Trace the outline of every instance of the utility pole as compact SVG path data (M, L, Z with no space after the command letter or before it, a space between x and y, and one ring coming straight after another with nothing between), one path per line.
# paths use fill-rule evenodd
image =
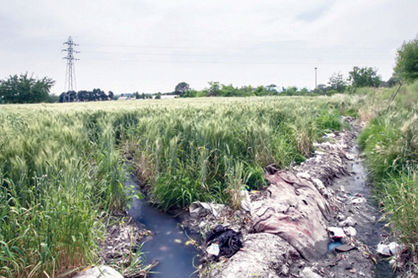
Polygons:
M319 68L316 67L314 68L315 72L315 89L317 89L317 69Z
M69 91L74 91L75 88L76 90L76 83L75 68L74 61L79 60L74 57L74 54L80 53L81 52L75 50L74 47L79 45L72 40L71 36L70 35L67 41L62 44L67 45L67 48L61 50L64 52L67 52L67 54L63 59L67 60L66 69L65 84L64 91L68 92Z

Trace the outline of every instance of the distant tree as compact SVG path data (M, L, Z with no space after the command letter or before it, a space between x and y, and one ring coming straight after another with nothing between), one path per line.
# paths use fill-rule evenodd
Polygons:
M394 69L396 74L401 78L407 81L412 81L418 78L418 37L413 40L408 42L404 42L400 49L398 49L396 60L396 65Z
M231 84L229 85L221 85L221 89L218 91L220 92L219 95L222 96L227 97L232 96L236 96L238 90Z
M345 80L342 74L340 73L334 73L330 78L328 83L330 87L330 89L335 90L340 93L344 91L347 85Z
M66 96L67 96L65 92L64 92L60 94L59 97L59 102L61 102L61 103L66 101Z
M360 68L356 66L355 66L352 71L349 72L349 81L351 81L351 85L356 88L363 87L377 87L381 84L381 80L380 76L377 75L377 70L370 67L366 67Z
M85 90L82 90L77 93L77 97L78 101L85 102L83 101L87 101L89 100L89 96L90 92Z
M110 92L109 90L108 95L109 100L113 100L114 98L114 94L111 90Z
M220 85L219 82L209 82L210 87L208 89L208 96L219 96L221 91L220 89Z
M292 86L287 88L286 88L284 92L283 93L287 95L296 95L298 91L298 88L294 86Z
M302 88L299 92L299 94L304 95L308 95L309 94L309 90L306 88Z
M155 97L155 99L161 99L161 94L162 93L158 92Z
M175 93L181 96L183 96L189 89L190 91L190 87L188 83L184 82L180 82L180 83L176 85L175 89Z
M36 79L31 76L28 76L28 73L23 74L11 76L6 80L0 80L0 103L30 103L47 102L49 99L49 93L50 89L55 82L51 79L47 77L40 79Z
M320 94L326 95L327 93L327 89L328 89L326 85L324 84L318 84L316 90L315 88L315 93Z
M271 84L265 87L265 89L273 95L277 95L278 93L277 86L275 84Z
M258 86L254 91L254 94L257 96L262 96L269 95L269 90L268 92L266 88L262 86Z

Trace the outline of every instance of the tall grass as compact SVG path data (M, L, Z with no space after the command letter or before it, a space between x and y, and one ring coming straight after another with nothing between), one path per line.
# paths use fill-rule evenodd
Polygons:
M385 212L389 217L393 231L397 237L416 251L418 239L418 184L416 176L418 169L418 82L401 88L397 96L393 99L395 89L365 89L362 93L367 95L366 101L359 112L360 117L369 121L367 126L360 135L359 142L363 149L366 156L366 163L372 175L377 196L383 201Z
M256 189L265 185L263 168L270 163L282 167L303 161L312 151L312 142L320 138L324 132L341 128L340 115L356 106L357 99L337 96L330 98L319 97L243 98L214 99L150 100L126 102L19 105L0 106L0 276L15 277L37 277L45 275L53 276L93 262L97 259L97 240L103 233L102 215L112 211L124 209L129 201L122 184L124 177L122 162L124 154L133 158L139 177L149 189L151 199L164 209L187 206L195 200L224 202L239 206L240 190L244 188Z
M21 113L5 112L0 113L0 246L0 275L11 277L22 277L39 276L44 272L51 275L94 261L98 247L97 240L103 227L99 219L99 212L111 209L123 209L125 205L125 196L121 191L122 174L119 153L114 147L112 129L104 129L95 141L91 141L84 123L89 121L87 115L68 114L49 111L34 111L30 110Z

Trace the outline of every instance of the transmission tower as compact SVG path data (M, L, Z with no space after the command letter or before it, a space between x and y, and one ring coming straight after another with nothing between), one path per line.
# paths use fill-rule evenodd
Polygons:
M75 50L74 47L79 45L72 40L71 36L70 35L67 41L62 44L67 45L67 48L61 50L64 52L67 52L67 54L63 59L67 60L66 67L65 85L64 89L66 92L70 91L74 91L75 88L76 90L76 80L75 69L75 65L74 61L79 60L74 57L74 54L80 53L81 52Z

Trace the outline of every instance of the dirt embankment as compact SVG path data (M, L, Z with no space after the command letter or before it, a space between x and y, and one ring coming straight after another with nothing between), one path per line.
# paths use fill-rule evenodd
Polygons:
M244 199L241 210L235 212L219 205L208 208L193 209L190 217L183 222L192 229L207 231L220 223L242 233L244 247L229 259L222 258L217 262L209 260L204 261L200 268L201 277L375 277L376 265L377 261L374 247L388 236L377 222L379 214L369 200L372 196L366 182L366 175L356 143L356 138L360 128L351 118L344 118L353 127L349 130L327 134L324 142L315 144L316 150L314 156L300 165L280 171L273 166L267 167L266 177L270 185L265 191L251 194L248 199ZM386 268L384 277L392 277L391 270Z

